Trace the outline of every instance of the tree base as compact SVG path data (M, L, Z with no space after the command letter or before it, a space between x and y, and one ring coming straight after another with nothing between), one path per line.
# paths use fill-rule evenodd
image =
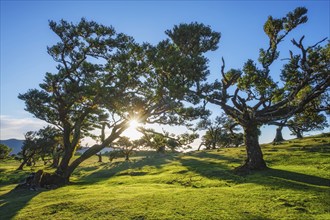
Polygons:
M237 174L241 175L245 175L249 174L253 171L263 170L268 169L268 168L265 162L264 161L257 164L252 164L248 162L234 169L234 172Z
M40 188L53 189L57 188L66 184L67 182L64 178L56 174L52 174L42 171L44 170L40 170L35 173L31 173L23 182L17 185L15 189L19 189L23 188L24 189L28 189L36 191Z
M274 144L272 145L276 145L281 143L285 141L285 139L281 138L275 139L277 138L275 138L272 143Z

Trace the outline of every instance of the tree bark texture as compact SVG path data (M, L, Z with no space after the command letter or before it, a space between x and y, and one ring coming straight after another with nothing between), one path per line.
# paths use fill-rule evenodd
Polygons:
M69 146L71 147L66 147L65 151L59 166L57 168L56 173L61 176L62 175L65 173L68 168L69 164L70 161L74 154L75 149L73 148L75 147Z
M259 144L258 135L259 137L259 132L258 127L256 123L249 123L249 125L244 127L244 137L246 148L247 154L247 158L244 164L241 166L237 168L237 171L247 172L251 170L260 170L268 168L263 158L263 156L260 145Z

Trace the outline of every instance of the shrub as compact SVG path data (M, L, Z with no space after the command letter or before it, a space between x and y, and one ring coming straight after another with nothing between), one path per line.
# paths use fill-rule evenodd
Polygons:
M7 158L12 149L7 146L3 144L0 144L0 159L4 159Z

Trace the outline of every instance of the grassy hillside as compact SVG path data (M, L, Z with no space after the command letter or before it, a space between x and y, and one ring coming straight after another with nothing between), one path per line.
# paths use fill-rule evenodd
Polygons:
M270 169L245 176L238 176L232 172L233 168L241 164L245 156L245 148L230 148L217 151L209 151L193 152L185 154L173 154L162 157L135 157L131 162L97 163L96 157L85 162L74 174L71 185L53 190L30 191L26 190L13 190L18 180L30 170L22 171L13 171L19 165L14 161L0 162L0 219L149 219L323 219L330 219L330 134L316 137L288 141L280 145L267 145L263 146L264 155Z

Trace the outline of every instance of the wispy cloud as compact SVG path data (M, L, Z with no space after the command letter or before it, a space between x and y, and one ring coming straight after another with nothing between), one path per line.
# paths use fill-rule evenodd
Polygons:
M34 118L15 118L11 116L5 115L0 115L0 139L3 140L13 138L20 139L24 139L24 134L28 131L35 131L47 125L47 123L38 119Z

